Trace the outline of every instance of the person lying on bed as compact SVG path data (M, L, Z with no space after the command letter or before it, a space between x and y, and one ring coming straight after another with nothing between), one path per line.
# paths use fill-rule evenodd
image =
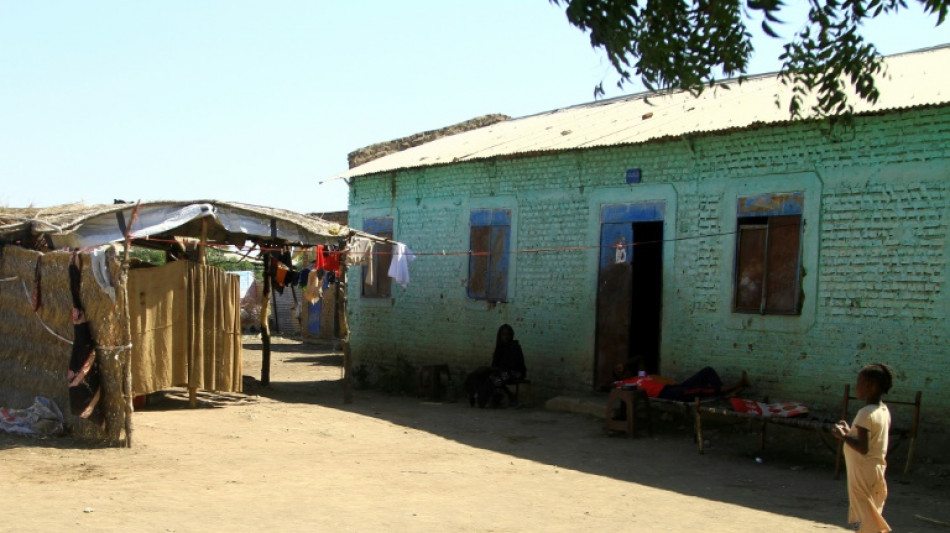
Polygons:
M739 382L725 388L719 374L711 367L707 366L688 378L678 383L671 383L666 379L641 372L638 376L629 378L616 382L615 386L633 385L642 390L650 397L682 402L691 401L698 397L722 396L733 394L749 386L747 374L743 371Z

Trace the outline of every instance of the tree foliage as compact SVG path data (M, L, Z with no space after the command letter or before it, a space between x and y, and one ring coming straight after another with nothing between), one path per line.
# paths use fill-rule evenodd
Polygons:
M745 24L759 21L764 32L774 38L781 38L776 31L785 2L777 0L548 0L554 5L565 5L569 22L589 34L592 47L604 50L610 63L619 75L618 88L638 77L649 90L680 89L696 94L717 83L716 75L743 78L753 52L752 36ZM847 101L846 84L850 84L861 98L872 103L880 96L873 78L884 70L880 52L860 34L862 22L882 14L897 13L907 8L906 0L808 0L809 10L807 20L782 48L780 78L794 89L788 112L795 117L802 116L805 97L814 91L818 100L809 110L819 116L849 115L853 107ZM936 17L937 26L945 22L950 0L916 0L928 15ZM595 94L603 95L602 83L595 90Z
M218 267L226 271L254 271L256 279L262 279L263 268L260 263L220 249L209 246L206 250L206 264ZM133 247L129 256L152 265L158 266L166 264L166 251L140 247Z

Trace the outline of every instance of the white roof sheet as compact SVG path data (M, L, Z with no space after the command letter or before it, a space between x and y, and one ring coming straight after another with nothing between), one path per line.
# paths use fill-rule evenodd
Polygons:
M642 143L652 140L696 133L741 129L760 123L782 123L790 120L787 108L792 89L782 84L775 73L750 78L740 84L733 82L728 90L721 88L708 89L696 98L686 92L646 93L590 103L500 122L493 125L443 138L377 159L339 174L333 178L349 178L391 171L512 155ZM912 107L950 103L950 45L885 58L886 74L876 81L881 94L876 104L870 104L852 94L849 99L857 114Z
M84 248L124 240L127 223L129 236L134 239L142 239L169 233L179 236L199 237L201 226L190 223L207 216L213 223L207 232L237 238L236 244L243 244L245 239L256 239L282 241L293 244L321 244L334 243L353 235L369 238L369 234L352 230L346 226L291 211L242 203L213 200L193 201L164 201L144 202L137 205L128 203L99 205L71 204L38 208L0 208L0 242L9 242L33 234L44 234L51 237L55 246Z

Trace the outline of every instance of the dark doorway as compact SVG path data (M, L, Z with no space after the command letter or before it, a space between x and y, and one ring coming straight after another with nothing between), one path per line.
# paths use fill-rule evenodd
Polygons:
M639 355L643 358L645 369L648 373L654 374L659 373L660 363L660 339L662 307L662 291L663 221L657 222L639 222L633 224L634 248L632 268L632 289L630 329L631 355Z

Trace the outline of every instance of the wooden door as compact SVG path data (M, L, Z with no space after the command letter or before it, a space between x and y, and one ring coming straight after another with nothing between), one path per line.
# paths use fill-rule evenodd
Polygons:
M598 279L597 305L596 346L594 385L598 387L613 380L613 370L616 365L625 362L629 355L632 294L632 284L633 228L630 223L604 223L601 228L601 248Z

